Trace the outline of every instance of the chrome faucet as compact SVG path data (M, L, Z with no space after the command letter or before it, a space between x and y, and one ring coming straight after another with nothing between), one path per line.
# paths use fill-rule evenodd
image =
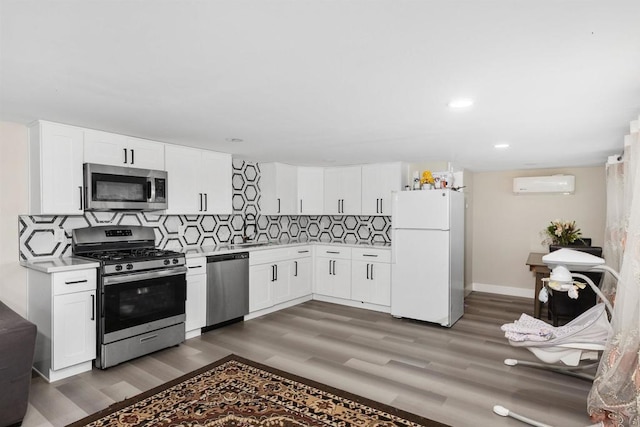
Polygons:
M251 240L255 238L257 234L257 227L256 218L254 214L249 213L247 214L246 214L243 220L243 232L242 239L243 243L246 243ZM247 233L247 230L249 226L250 226L253 225L253 233L250 237ZM253 224L249 224L248 222L250 218L253 220Z

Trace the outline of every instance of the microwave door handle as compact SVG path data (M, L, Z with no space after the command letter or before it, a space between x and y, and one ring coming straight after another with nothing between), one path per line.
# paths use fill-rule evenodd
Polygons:
M152 183L152 180L148 180L150 181L147 181L147 201L152 201L154 197L154 187Z

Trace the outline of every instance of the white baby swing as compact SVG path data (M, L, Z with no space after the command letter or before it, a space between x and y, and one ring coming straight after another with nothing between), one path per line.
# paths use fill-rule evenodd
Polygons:
M594 377L580 371L596 367L600 353L604 350L611 330L606 310L612 315L612 305L588 276L578 273L573 273L569 270L590 271L607 271L619 281L619 276L617 272L604 264L604 259L587 253L568 249L560 249L542 257L543 262L551 267L552 271L547 286L560 291L573 291L575 285L574 278L583 279L603 302L597 304L564 326L554 327L540 320L523 313L519 320L512 323L503 325L502 329L511 346L528 348L542 363L505 359L504 364L511 366L521 365L548 370L592 381ZM497 404L493 409L496 414L511 417L534 426L551 427L513 412ZM579 366L580 360L594 360L594 363ZM567 366L557 365L548 365L560 362Z

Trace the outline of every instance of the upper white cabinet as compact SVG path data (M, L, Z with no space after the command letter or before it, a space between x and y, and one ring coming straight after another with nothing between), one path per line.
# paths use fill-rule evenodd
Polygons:
M297 167L279 163L265 163L260 165L261 178L260 179L261 195L260 210L263 215L297 215Z
M300 215L320 215L324 214L324 169L320 167L297 167L297 173L298 209L297 213Z
M361 174L362 166L350 166L348 167L325 168L324 173L324 210L326 215L361 215L361 184L362 178Z
M394 191L401 191L403 186L406 182L407 176L406 168L399 162L398 163L378 164L362 165L362 215L391 215L391 193Z
M85 130L84 149L84 162L147 169L165 170L164 143L137 138L107 132L92 130Z
M59 214L78 215L83 213L83 132L81 128L42 121L38 121L30 127L30 214Z
M168 207L166 214L232 214L232 170L231 155L187 147L165 144L166 170L168 174Z

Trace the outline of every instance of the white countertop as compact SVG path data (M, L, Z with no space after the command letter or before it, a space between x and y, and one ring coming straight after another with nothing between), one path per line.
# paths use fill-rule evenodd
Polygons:
M248 252L296 246L319 245L331 245L361 248L366 247L380 249L391 249L390 243L364 243L324 242L315 240L313 241L294 241L280 242L276 241L264 242L252 242L245 246L241 245L226 244L214 246L192 246L179 249L173 249L184 253L187 258L215 255L239 252ZM76 257L65 257L61 258L46 258L20 262L21 266L46 273L52 273L66 271L78 270L90 268L97 268L101 265L98 262ZM258 246L251 246L256 243L262 243Z
M21 261L20 264L27 268L47 273L52 273L66 271L79 270L91 268L97 268L101 265L98 262L76 257L64 257L62 258L50 258L26 261Z
M175 249L183 252L187 258L241 252L248 252L298 246L319 245L329 245L344 246L358 248L366 247L380 249L391 249L391 243L372 243L368 242L364 243L325 242L314 240L308 241L294 241L280 242L276 241L262 242L251 242L243 246L243 244L225 244L214 246L191 246L180 249ZM255 243L259 243L261 245L254 246Z

